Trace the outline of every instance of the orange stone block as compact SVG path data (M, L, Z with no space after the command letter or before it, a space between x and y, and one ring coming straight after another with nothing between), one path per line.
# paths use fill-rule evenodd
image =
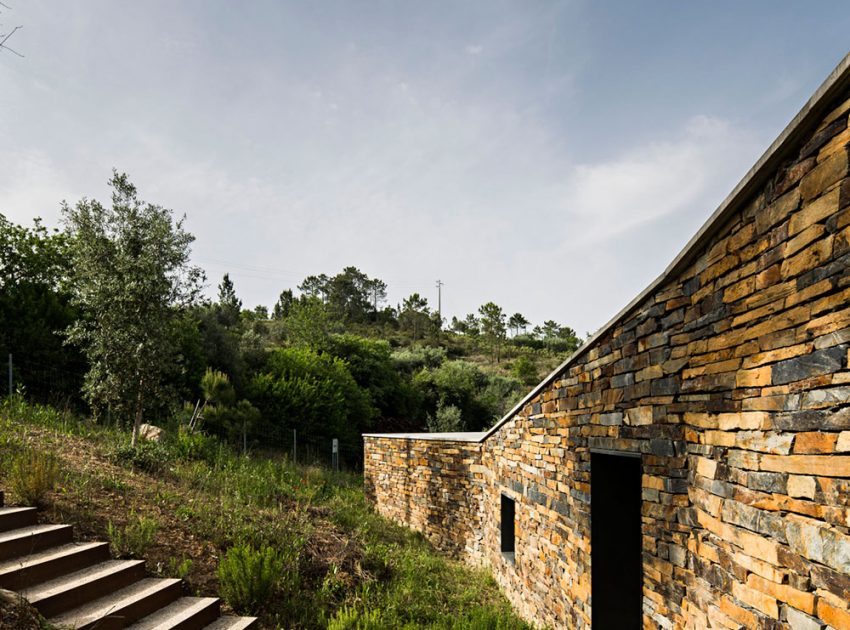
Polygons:
M836 630L850 630L850 612L845 609L840 609L832 605L821 599L818 603L817 610L818 616Z
M813 454L832 453L835 449L835 447L838 437L837 433L817 432L805 432L796 434L794 441L793 452L803 454Z

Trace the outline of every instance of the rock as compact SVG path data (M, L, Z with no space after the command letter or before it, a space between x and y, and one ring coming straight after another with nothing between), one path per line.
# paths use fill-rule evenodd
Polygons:
M139 438L154 442L158 442L162 440L164 436L164 430L153 425L144 423L140 427Z
M802 380L815 376L832 373L841 370L846 366L847 350L847 345L841 345L813 352L809 354L779 362L772 367L772 376L771 380L773 385L780 385Z
M786 618L788 625L791 630L821 630L825 627L821 622L787 605L786 610Z

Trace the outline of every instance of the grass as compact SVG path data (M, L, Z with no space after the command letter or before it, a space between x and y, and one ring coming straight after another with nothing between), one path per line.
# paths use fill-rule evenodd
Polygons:
M131 450L127 434L13 397L0 404L0 450L18 454L33 446L58 453L63 471L56 490L47 494L44 521L71 522L82 539L106 539L108 522L115 547L141 543L151 573L185 577L187 593L226 596L235 609L260 615L261 628L399 629L408 628L499 630L531 628L516 617L490 576L437 553L422 536L394 524L373 513L365 498L360 476L294 465L284 456L273 453L239 455L210 438L171 431L166 443ZM0 487L9 487L10 467L0 460ZM12 499L23 499L14 490Z

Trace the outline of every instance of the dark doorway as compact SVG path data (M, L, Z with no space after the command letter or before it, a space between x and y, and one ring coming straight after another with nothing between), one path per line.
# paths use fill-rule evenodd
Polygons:
M591 529L592 629L597 630L620 630L639 629L642 625L642 606L641 463L638 457L591 453Z

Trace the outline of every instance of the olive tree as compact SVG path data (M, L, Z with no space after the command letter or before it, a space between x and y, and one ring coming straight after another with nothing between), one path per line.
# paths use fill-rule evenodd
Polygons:
M83 199L73 207L63 202L63 218L71 240L73 299L85 315L67 330L68 341L82 347L90 366L84 380L84 395L96 413L108 409L125 421L133 420L132 443L134 447L144 416L155 406L161 406L164 393L170 391L165 382L176 361L174 337L175 325L181 307L195 301L204 278L200 269L189 264L190 245L195 238L183 229L184 218L175 221L170 210L138 200L136 189L126 175L115 172L109 183L112 188L112 205L108 208L95 200Z

